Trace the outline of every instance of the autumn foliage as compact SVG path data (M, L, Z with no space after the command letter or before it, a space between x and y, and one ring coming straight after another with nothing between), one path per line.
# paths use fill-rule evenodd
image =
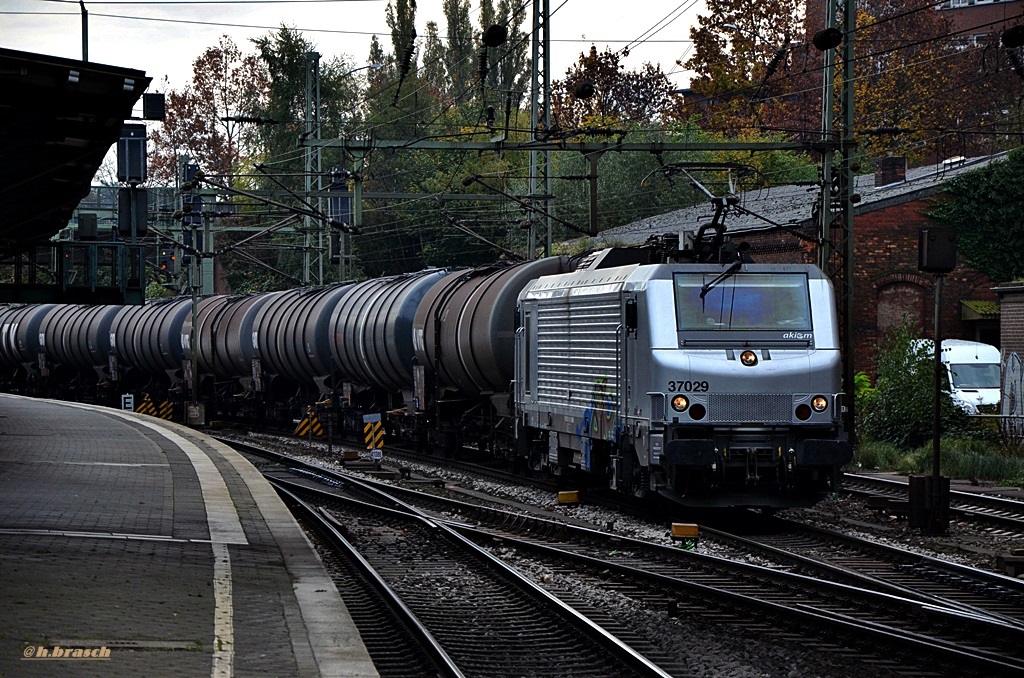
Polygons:
M552 84L552 125L563 132L594 126L627 122L640 124L673 120L681 115L682 99L659 66L645 63L637 70L626 70L620 62L620 55L607 48L599 54L593 45L588 54L581 53L578 62L568 69L564 78ZM578 96L577 87L585 84L592 88L592 95L585 97Z
M150 174L157 183L174 184L178 157L186 155L199 162L208 174L226 174L236 167L241 157L251 149L251 129L230 118L252 110L257 101L266 95L268 80L266 70L255 55L244 55L230 38L223 36L217 45L206 50L194 61L192 82L184 88L167 92L166 119L153 133L153 152L150 156Z

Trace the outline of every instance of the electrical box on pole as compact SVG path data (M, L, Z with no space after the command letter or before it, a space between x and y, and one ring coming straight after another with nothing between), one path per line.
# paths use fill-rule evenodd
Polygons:
M119 236L126 240L131 240L133 236L142 237L148 233L148 195L146 189L132 186L118 188L118 213L117 220Z
M955 234L952 228L928 228L919 230L919 257L918 268L922 271L932 273L949 273L955 268L957 256Z
M146 135L146 126L139 124L125 124L122 129L121 135L117 145L117 177L119 182L131 184L136 184L145 182L147 178Z
M144 93L142 98L143 102L143 119L148 120L164 120L166 117L165 94L161 93Z
M95 240L98 236L98 218L96 213L83 213L79 212L78 219L77 239L82 241Z
M331 264L340 264L342 255L341 248L341 233L336 231L332 231L329 236L329 244L330 258L329 260Z
M185 194L182 198L183 227L200 227L203 223L203 217L202 213L204 205L202 196Z

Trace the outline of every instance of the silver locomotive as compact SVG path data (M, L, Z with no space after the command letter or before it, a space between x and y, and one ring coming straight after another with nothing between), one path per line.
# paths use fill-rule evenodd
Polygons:
M853 458L843 428L837 319L832 285L817 267L806 265L688 263L620 264L609 249L570 273L536 279L520 295L516 385L517 434L531 467L607 473L612 488L640 496L659 491L685 503L706 506L786 506L812 502L836 486L839 469Z

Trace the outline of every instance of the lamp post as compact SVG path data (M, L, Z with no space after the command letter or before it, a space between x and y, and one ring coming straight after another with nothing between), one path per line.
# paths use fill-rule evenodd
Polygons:
M351 75L358 72L366 70L377 70L383 68L385 64L379 63L371 63L350 70L344 73L341 77L346 78Z
M82 60L88 63L88 12L85 5L84 0L79 0L81 14L82 36Z
M373 63L358 67L349 71L345 73L342 77L346 77L356 72L363 70L374 70L382 68L385 64L376 63Z

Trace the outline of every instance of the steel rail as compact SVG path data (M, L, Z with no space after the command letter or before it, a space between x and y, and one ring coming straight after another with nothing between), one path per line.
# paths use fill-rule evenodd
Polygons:
M950 512L960 517L980 520L1012 528L1024 534L1024 502L1012 499L956 490L950 490L951 503ZM905 498L909 492L909 483L886 478L876 478L854 474L843 474L851 482L881 488L882 496L898 495ZM842 491L857 496L878 496L878 492L850 487L842 487ZM1002 511L1011 515L1002 515L991 511Z
M437 529L487 565L495 573L515 587L531 596L534 600L553 611L574 627L640 675L670 678L668 674L603 628L489 552L444 523L436 520L412 505L391 496L383 489L349 476L327 472L325 475L376 496L382 501L395 507L372 505L373 509L402 513L406 519L415 519ZM287 484L296 489L314 494L325 500L349 502L355 501L327 491L277 480L278 483Z
M1018 634L1024 631L1017 622L1007 627L1004 620L990 613L938 597L903 589L894 585L878 587L899 592L899 595L830 582L818 578L723 560L722 566L729 568L745 567L765 571L777 580L789 581L789 585L808 585L833 591L836 596L853 590L863 595L879 597L875 604L884 602L901 604L928 616L955 620L995 633L1016 629ZM836 611L829 612L802 602L807 614L828 616L839 630L849 631L851 624L860 634L862 626L870 627L870 632L898 638L918 649L925 647L940 649L950 659L976 661L995 671L1024 670L1024 664L1014 665L1010 659L981 649L968 649L945 640L927 637L910 630L896 629L874 621L857 619ZM595 529L577 527L540 518L511 515L501 510L428 494L429 500L457 510L498 516L492 520L499 524L499 529L509 529L509 519L521 529L527 522L532 533L541 534L546 530L583 532L592 537L611 540L621 546L671 551L674 556L722 560L713 556L705 556L602 532ZM832 566L835 571L847 577L857 577L876 586L885 583L849 570ZM385 484L386 494L422 496L422 492ZM321 475L349 483L351 477L316 467L315 475ZM614 562L592 557L590 562L596 566L615 568L628 567ZM459 522L443 521L452 529L463 532L472 528ZM744 594L711 588L726 596L741 596L737 600L745 599ZM806 558L810 565L825 569L830 565ZM778 603L758 598L759 602L774 610ZM538 549L551 549L559 554L566 552L546 545L536 545ZM394 498L389 498L399 506L408 506L407 502ZM276 459L291 459L280 453L270 452ZM671 577L661 580L662 584L681 581ZM512 542L521 540L503 535L498 538ZM374 485L373 481L357 481L362 486ZM702 584L684 583L703 591ZM954 569L970 570L954 563ZM666 577L652 571L651 576ZM780 552L791 560L792 554ZM305 462L294 460L298 464L305 466Z
M336 520L321 510L315 509L303 500L283 483L274 478L266 478L291 509L300 511L307 519L315 523L357 568L384 600L406 630L418 643L438 671L440 675L455 678L465 678L462 672L436 639L394 590L343 535Z
M879 641L896 644L902 648L911 648L922 656L931 658L938 654L949 660L960 662L975 669L991 670L994 675L1024 671L1024 662L1016 662L973 648L964 647L941 639L889 626L866 619L800 603L794 606L788 606L759 597L687 580L557 548L545 544L503 536L502 541L523 549L600 568L608 569L658 585L686 590L719 602L759 610L765 614L779 614L790 618L804 628L813 628L823 624L838 632L850 633L872 642ZM957 620L971 621L971 616L958 615L952 609L923 604L920 610ZM466 525L456 525L460 531L479 534L483 538L494 539L494 534ZM847 587L867 594L882 595L872 591Z

